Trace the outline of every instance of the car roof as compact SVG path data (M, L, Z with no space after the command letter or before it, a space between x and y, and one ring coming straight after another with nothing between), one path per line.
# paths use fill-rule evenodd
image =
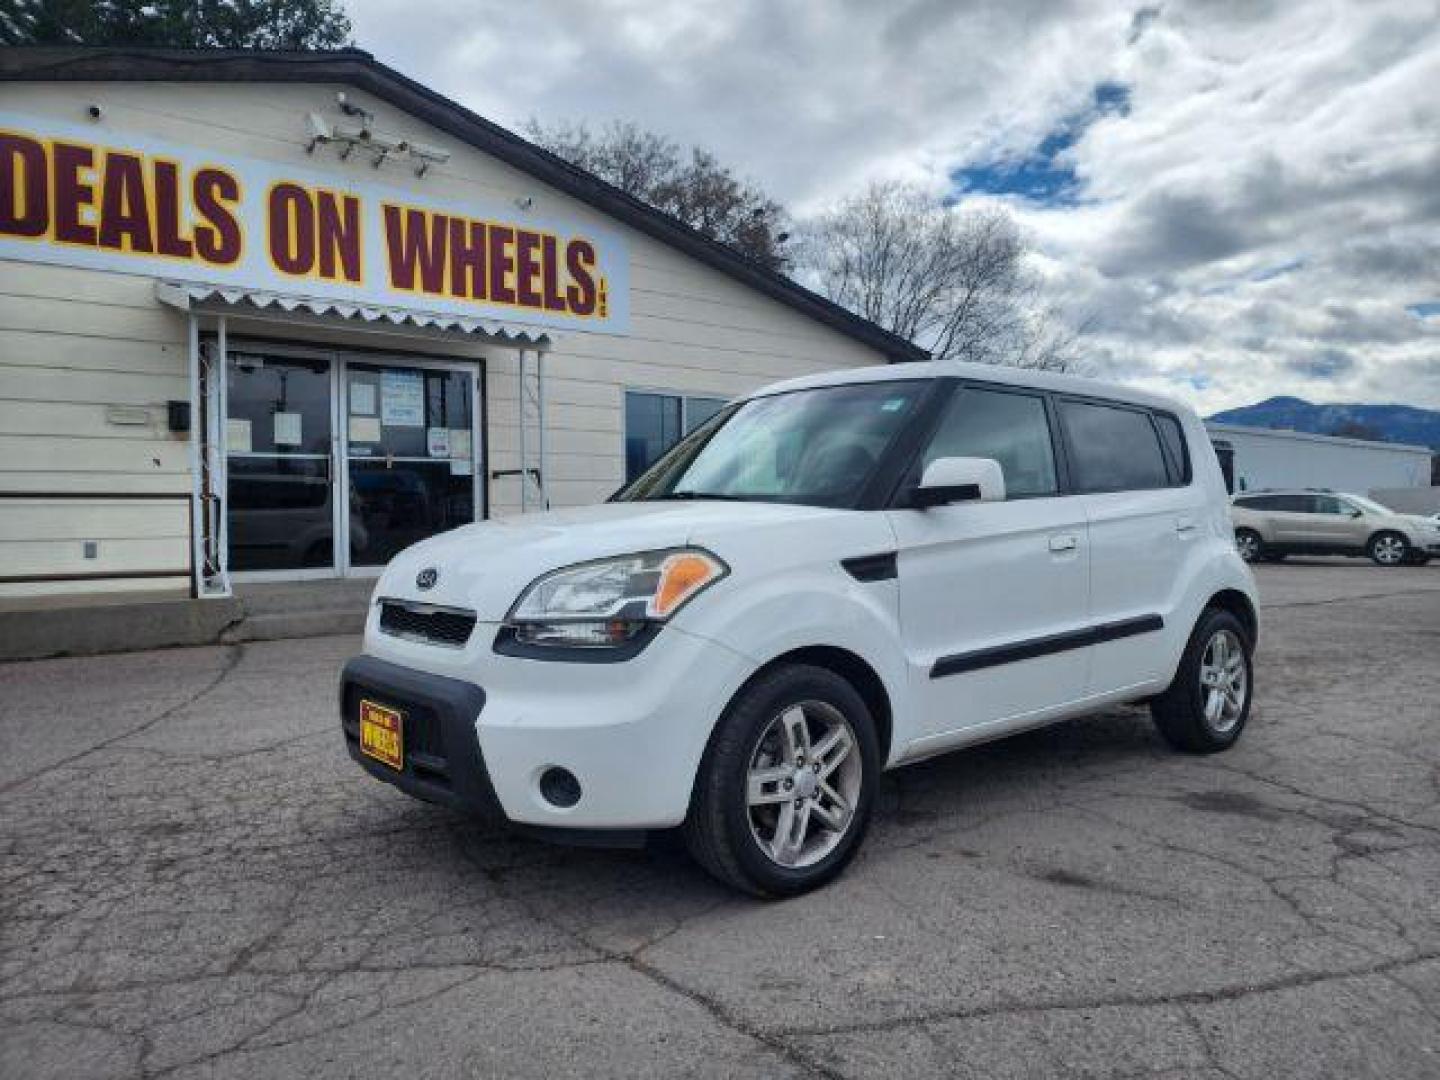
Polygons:
M1001 365L946 361L933 361L898 365L886 365L837 370L791 379L764 387L747 396L752 398L814 388L887 381L910 381L918 379L954 378L1092 397L1182 413L1193 413L1189 406L1168 396L1089 377Z

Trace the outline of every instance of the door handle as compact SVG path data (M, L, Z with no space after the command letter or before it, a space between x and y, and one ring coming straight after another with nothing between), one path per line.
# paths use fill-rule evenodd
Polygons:
M1076 549L1078 545L1078 537L1073 534L1052 535L1049 539L1049 547L1052 552L1058 553Z
M1194 531L1197 527L1195 520L1189 517L1179 517L1175 523L1175 531L1182 534Z

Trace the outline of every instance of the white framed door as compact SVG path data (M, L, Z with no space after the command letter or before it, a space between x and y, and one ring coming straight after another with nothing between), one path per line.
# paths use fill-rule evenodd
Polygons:
M399 551L424 538L482 518L485 510L482 386L477 363L376 354L344 354L338 366L339 447L343 545L338 570L346 576L374 576Z
M225 472L229 567L238 581L289 580L343 576L375 576L396 552L425 537L486 517L483 360L447 360L393 353L346 351L255 341L231 341L226 351L227 400Z

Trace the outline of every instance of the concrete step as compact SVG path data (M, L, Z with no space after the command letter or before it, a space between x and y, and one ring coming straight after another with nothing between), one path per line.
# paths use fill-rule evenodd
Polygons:
M36 598L7 602L0 609L0 661L122 652L180 646L192 646L361 633L374 581L365 579L329 579L325 580L241 585L230 598L197 600L171 594L114 594Z
M364 627L366 614L364 607L302 611L291 611L246 616L223 631L219 639L225 643L233 643L361 633Z

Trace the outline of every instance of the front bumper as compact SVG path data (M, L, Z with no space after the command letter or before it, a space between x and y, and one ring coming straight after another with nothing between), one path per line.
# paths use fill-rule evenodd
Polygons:
M501 813L475 733L475 724L486 702L483 689L461 680L418 671L369 656L359 656L348 661L342 672L340 694L341 725L349 755L371 775L417 798L465 812L491 816ZM359 702L363 697L404 711L404 768L399 771L362 753L359 740Z
M346 665L341 692L342 722L350 755L371 775L420 798L472 812L499 811L510 822L533 829L586 833L666 828L681 824L687 812L694 778L714 723L735 691L754 670L753 661L723 646L668 625L638 656L617 663L581 663L508 656L494 650L495 629L481 624L464 650L437 648L380 633L372 620L366 634L366 653ZM359 698L363 695L406 712L405 767L399 772L360 753L358 731ZM542 791L541 779L552 766L568 770L579 782L582 794L576 805L552 805ZM417 740L411 738L412 710Z

